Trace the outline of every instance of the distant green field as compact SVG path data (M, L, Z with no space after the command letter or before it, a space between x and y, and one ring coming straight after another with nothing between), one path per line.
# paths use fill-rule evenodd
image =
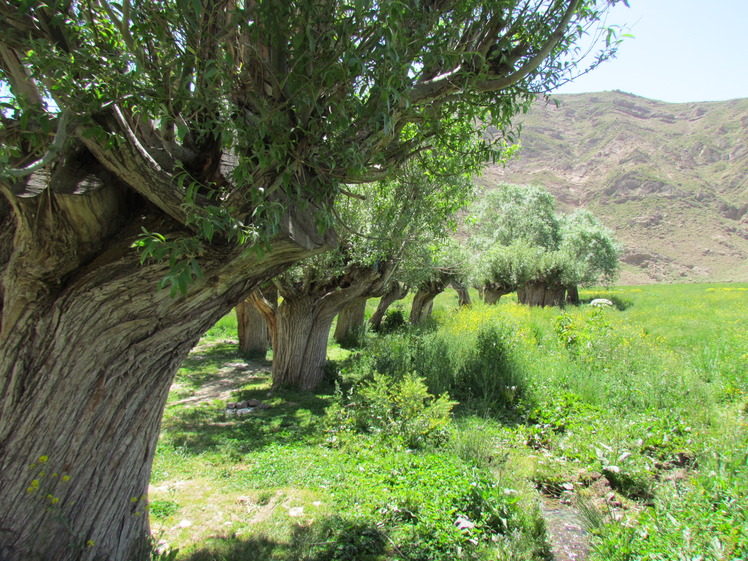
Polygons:
M269 392L269 362L247 361L236 351L234 315L222 319L201 341L178 374L165 415L151 486L151 522L161 551L179 547L178 560L316 560L547 559L551 546L545 526L556 522L541 515L539 498L572 510L585 522L592 560L745 559L748 552L748 284L709 285L654 285L582 291L582 300L600 297L614 301L615 308L529 309L508 296L493 308L476 303L469 309L457 310L455 294L445 292L435 303L433 326L367 335L365 345L354 352L330 346L330 385L315 394ZM225 415L225 400L214 396L265 401L271 408L240 418ZM410 302L399 303L407 318Z

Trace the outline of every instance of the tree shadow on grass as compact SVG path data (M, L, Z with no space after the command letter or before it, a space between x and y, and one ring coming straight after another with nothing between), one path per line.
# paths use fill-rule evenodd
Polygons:
M326 407L331 403L331 396L324 387L319 393L279 390L270 392L270 369L256 369L257 362L245 362L234 345L220 344L201 351L198 357L192 356L185 361L185 366L194 369L195 365L211 373L206 375L200 384L195 384L196 394L169 404L162 425L162 437L165 442L179 448L182 453L197 454L227 448L242 453L252 452L273 444L292 444L296 442L310 442L323 437L319 425ZM247 415L236 416L226 410L224 400L196 399L205 388L219 383L232 402L246 401L254 399L263 403L265 408L256 408ZM231 381L236 377L236 389L231 392ZM221 378L215 375L216 364L221 370ZM190 372L192 376L201 376L200 372ZM248 384L255 387L240 389ZM271 363L264 361L268 368Z
M308 526L296 526L288 542L277 541L262 535L245 539L232 537L216 537L209 540L204 547L184 558L184 561L345 561L351 560L364 561L379 561L387 558L387 539L384 533L374 525L351 521L338 516L332 516Z

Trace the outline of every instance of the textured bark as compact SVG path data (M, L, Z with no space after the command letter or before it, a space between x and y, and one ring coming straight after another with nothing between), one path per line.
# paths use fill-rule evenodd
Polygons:
M396 282L390 288L381 298L375 311L371 317L369 322L373 329L379 329L386 313L390 306L396 301L403 299L409 293L409 288L406 286Z
M237 328L237 332L239 343L239 348L242 353L248 353L265 355L270 341L270 333L266 322L263 316L249 297L236 306Z
M334 318L347 306L361 300L381 294L382 287L386 285L394 269L394 265L382 262L376 267L365 267L353 268L339 278L319 283L301 283L297 285L276 280L282 300L276 311L277 328L276 345L274 349L272 369L273 387L288 387L311 391L323 381L328 335Z
M562 306L564 301L565 289L564 287L556 285L549 286L544 283L530 283L517 291L518 300L520 303L532 306L541 306L545 307L554 306Z
M340 311L333 337L338 344L344 345L353 342L363 329L365 321L366 298L362 298L347 305Z
M457 292L458 296L458 306L460 307L471 306L472 304L470 295L467 286L461 282L457 281L451 281L451 285L453 289Z
M139 264L139 255L130 247L144 226L172 237L184 233L182 225L128 192L125 186L93 164L84 167L81 181L68 178L60 165L52 177L36 176L17 188L24 196L5 195L9 204L0 209L0 219L13 235L0 234L0 286L1 290L0 359L0 556L3 561L51 560L58 561L89 560L128 561L143 559L148 544L147 487L164 404L175 372L200 335L253 289L312 251L312 245L299 245L287 233L275 240L261 262L254 253L233 247L207 248L200 261L204 279L191 286L188 298L173 298L155 288L168 269L159 263ZM310 219L293 220L294 230L307 241L318 239Z
M278 331L273 357L272 371L273 387L285 387L311 391L320 384L324 378L324 368L326 361L326 352L329 333L337 309L319 305L316 296L307 296L282 301L276 314Z
M413 326L419 324L426 320L431 314L433 306L433 301L437 295L444 291L447 285L450 280L448 275L443 275L442 277L422 285L415 294L411 307L410 322Z
M433 299L440 293L424 290L418 290L414 296L411 308L410 317L410 322L413 326L419 324L426 320L431 314L433 306Z
M501 297L510 293L504 290L491 287L485 287L483 291L483 298L485 303L491 305L498 304Z
M271 347L276 349L277 327L276 311L278 306L278 292L276 287L269 283L260 288L256 289L248 296L247 300L251 302L263 318L268 331Z

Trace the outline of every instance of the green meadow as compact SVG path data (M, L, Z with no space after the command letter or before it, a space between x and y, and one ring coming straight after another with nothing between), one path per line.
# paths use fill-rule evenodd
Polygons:
M527 308L506 297L496 307L479 304L458 311L454 293L440 295L430 324L416 329L403 324L409 302L392 307L382 333L365 333L358 348L328 347L328 383L318 393L270 392L269 357L244 357L237 350L235 317L226 316L200 341L177 375L165 413L150 489L150 515L154 538L154 558L196 561L293 560L553 560L554 520L547 508L572 512L583 527L580 539L592 560L724 560L748 557L748 284L626 286L582 292L581 299L608 298L615 307ZM226 413L226 402L254 399L266 405L241 418Z

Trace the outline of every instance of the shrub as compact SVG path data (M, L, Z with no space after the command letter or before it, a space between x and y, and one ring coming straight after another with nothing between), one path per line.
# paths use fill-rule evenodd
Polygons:
M408 448L420 448L442 443L447 437L447 431L451 420L450 413L455 404L445 393L437 397L430 394L423 380L410 372L400 380L394 380L381 374L375 374L373 378L353 387L345 397L339 390L336 394L336 402L326 410L326 420L328 429L335 437L346 432L362 432L376 435L386 440L396 442Z
M387 311L379 329L380 333L391 333L399 330L407 326L408 322L402 309L398 307L396 307Z

